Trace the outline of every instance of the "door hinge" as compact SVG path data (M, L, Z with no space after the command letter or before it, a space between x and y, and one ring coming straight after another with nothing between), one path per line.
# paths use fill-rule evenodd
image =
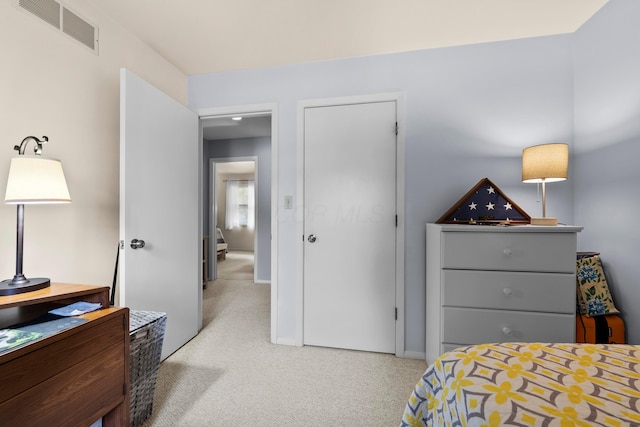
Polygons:
M398 318L398 310L396 306L395 311L395 320L399 319Z
M398 215L395 215L395 226L397 229L398 225Z
M396 121L395 126L395 135L397 136L399 131L398 127L398 123Z

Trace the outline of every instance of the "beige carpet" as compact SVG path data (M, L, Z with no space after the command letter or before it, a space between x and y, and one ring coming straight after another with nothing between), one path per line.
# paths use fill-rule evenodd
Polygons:
M301 348L270 344L270 285L255 284L248 280L219 279L210 283L204 291L204 327L200 334L164 361L160 366L152 416L144 423L144 427L161 426L398 426L406 401L426 366L424 361L397 358L391 355L305 346Z
M254 253L246 251L229 251L226 255L226 259L221 259L217 261L217 266L218 270L217 275L218 279L251 280L251 282L254 278Z

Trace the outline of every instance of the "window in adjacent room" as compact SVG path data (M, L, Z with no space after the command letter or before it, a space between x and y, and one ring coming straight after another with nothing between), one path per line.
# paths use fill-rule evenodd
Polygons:
M225 229L233 229L245 227L251 230L255 229L255 185L253 180L227 180L226 202Z

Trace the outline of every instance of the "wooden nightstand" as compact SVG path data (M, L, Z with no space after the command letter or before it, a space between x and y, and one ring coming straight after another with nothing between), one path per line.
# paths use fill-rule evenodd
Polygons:
M129 425L130 416L129 401L129 308L109 307L109 287L103 287L53 283L50 287L27 293L0 297L0 328L34 320L51 309L78 301L100 302L104 308L81 316L85 322L0 354L0 423L7 425L79 426L88 425L104 416L103 426L123 427Z

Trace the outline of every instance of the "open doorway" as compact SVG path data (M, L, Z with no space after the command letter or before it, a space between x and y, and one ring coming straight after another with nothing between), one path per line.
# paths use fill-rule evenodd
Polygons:
M226 242L228 251L237 250L245 252L253 251L254 257L254 274L252 280L257 283L272 283L272 167L272 112L254 112L242 114L228 114L201 118L203 133L203 152L205 176L208 176L203 189L204 203L203 222L204 235L208 237L208 280L214 280L218 277L216 265L225 259L228 253L218 253L218 238L222 237ZM251 180L253 184L254 224L227 226L225 218L227 186L231 183L239 183L245 190Z
M210 225L215 204L211 203L210 188L213 178L213 168L212 159L253 156L257 157L256 179L258 183L256 193L256 235L254 253L254 282L269 284L271 304L270 324L271 328L270 341L278 344L278 268L278 175L278 111L276 104L256 104L252 105L207 108L198 111L200 117L203 146L203 221L202 225L203 235L207 240L208 253L206 258L209 262L206 268L209 280L215 277L216 262L212 262L217 255L217 243L215 237L215 226Z
M213 204L213 220L212 227L215 231L216 254L214 258L216 265L214 279L256 280L255 271L256 226L258 212L256 208L257 170L257 157L252 157L240 160L235 158L218 158L210 159L213 163L214 177L211 196Z

